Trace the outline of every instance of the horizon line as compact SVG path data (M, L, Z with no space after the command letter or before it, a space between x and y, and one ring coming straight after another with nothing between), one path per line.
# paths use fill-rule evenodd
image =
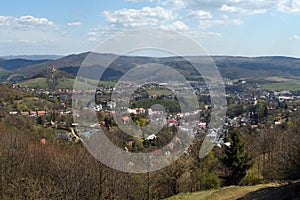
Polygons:
M91 51L86 51L77 53L59 54L55 54L51 53L47 54L48 53L42 54L35 54L37 53L29 54L14 54L4 55L0 55L0 58L5 59L5 57L24 57L29 56L27 57L34 56L54 56L61 57L61 58L73 55L78 55L88 53L110 54L116 55L118 56L137 57L159 58L186 57L234 57L249 58L278 57L291 58L300 59L300 56L291 55L275 54L268 54L254 55L250 55L230 54L218 54L198 55L188 55L184 56L176 55L164 55L160 56L156 55L133 54L127 55L120 55L113 53L109 52L103 53ZM19 59L17 58L12 58L15 59Z

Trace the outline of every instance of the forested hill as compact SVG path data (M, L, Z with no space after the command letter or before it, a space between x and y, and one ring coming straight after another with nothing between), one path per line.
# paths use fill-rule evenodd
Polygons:
M30 78L43 72L51 66L57 69L60 69L73 75L76 75L82 63L88 55L96 56L98 59L104 62L117 58L110 66L105 77L108 80L117 79L125 73L136 66L148 63L158 63L168 65L173 67L184 75L188 79L193 79L199 75L190 63L179 57L168 57L158 58L134 56L119 56L112 54L100 54L85 52L85 53L69 55L55 60L28 60L22 59L0 60L0 68L4 69L6 73L22 75L25 78ZM284 76L300 77L300 59L288 57L245 57L223 56L213 56L211 57L189 57L194 63L203 64L210 62L210 58L212 58L219 69L223 77L232 79L257 77ZM99 64L92 63L86 65L87 71L91 72L96 68L103 67L100 62ZM5 80L5 76L1 81Z

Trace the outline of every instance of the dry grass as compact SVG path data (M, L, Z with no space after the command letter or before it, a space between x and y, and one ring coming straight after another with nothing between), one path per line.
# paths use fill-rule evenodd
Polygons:
M289 193L289 190L296 186L298 190L299 182L292 184L292 187L290 185L286 184L273 183L269 184L263 184L252 186L243 186L245 187L238 186L234 186L226 187L218 189L185 194L180 194L176 196L167 199L169 200L230 200L239 199L244 200L253 199L264 199L269 196L272 200L276 200L283 196L277 194L282 194ZM295 192L294 190L290 193ZM295 194L296 195L299 193Z

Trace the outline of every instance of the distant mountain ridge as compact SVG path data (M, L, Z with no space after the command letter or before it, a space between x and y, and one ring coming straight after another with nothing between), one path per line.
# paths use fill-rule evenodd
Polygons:
M50 67L61 70L76 76L80 67L87 56L95 59L87 59L90 61L84 63L84 69L83 74L97 74L96 70L104 70L104 65L108 64L109 61L114 60L103 76L105 80L116 80L131 69L137 66L149 63L158 63L170 66L181 72L189 80L199 77L199 73L195 70L191 64L186 62L182 57L162 57L158 58L138 56L119 56L108 53L102 54L87 52L84 53L70 55L54 60L26 60L22 59L4 60L0 60L0 66L3 70L10 71L11 74L17 74L22 76L27 79L42 73ZM279 76L295 76L300 77L300 59L296 58L279 56L250 57L232 56L204 56L200 57L188 57L193 63L202 64L210 63L211 59L213 59L221 74L225 78L235 79L240 78L260 77ZM92 77L97 79L100 77Z
M11 55L7 56L0 56L0 61L1 59L2 58L8 60L14 59L18 59L35 60L54 60L64 57L63 55Z
M228 57L230 56L224 57L218 57L213 57L216 64L221 72L223 76L230 78L245 78L259 76L257 77L280 76L300 76L300 59L296 58L279 56L261 57Z
M10 60L0 60L0 67L4 69L9 71L13 71L26 66L31 65L42 63L49 61L50 60L34 60L18 59L12 59Z

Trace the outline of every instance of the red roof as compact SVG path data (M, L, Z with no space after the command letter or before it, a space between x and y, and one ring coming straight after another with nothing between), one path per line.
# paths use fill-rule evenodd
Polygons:
M44 111L37 111L37 114L40 115L45 115L47 112L43 110Z
M139 111L144 111L146 109L142 108L133 108L134 110Z
M127 116L125 116L121 118L123 119L121 120L125 121L129 121L131 119Z
M168 123L171 123L176 124L178 122L175 120L168 120Z
M133 145L133 141L129 141L127 144L127 146L132 146Z

